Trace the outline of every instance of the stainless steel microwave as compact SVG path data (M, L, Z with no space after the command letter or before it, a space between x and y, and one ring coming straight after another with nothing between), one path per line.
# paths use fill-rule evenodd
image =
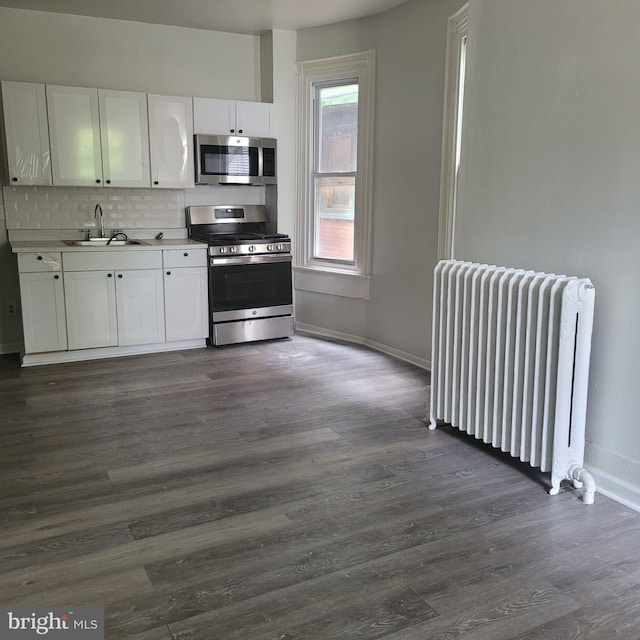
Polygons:
M276 184L276 140L269 138L257 138L228 135L221 136L196 134L194 147L195 151L195 172L197 184L232 184L255 185Z

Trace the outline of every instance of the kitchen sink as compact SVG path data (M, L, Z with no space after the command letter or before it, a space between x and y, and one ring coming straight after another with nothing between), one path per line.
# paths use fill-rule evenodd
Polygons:
M108 238L102 239L80 240L64 240L63 242L69 246L96 247L103 247L107 246L111 247L118 246L143 245L147 245L148 243L139 240L131 239L123 240L115 239L110 242Z

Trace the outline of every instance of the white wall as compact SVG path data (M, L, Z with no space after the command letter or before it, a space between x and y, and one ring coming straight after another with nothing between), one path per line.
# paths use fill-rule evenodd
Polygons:
M447 19L465 3L459 0L411 0L383 14L331 26L298 32L298 61L308 60L372 49L376 49L376 105L373 211L373 263L370 301L297 291L297 318L305 323L363 338L367 341L389 347L424 363L429 359L432 283L432 274L437 258L439 190Z
M0 7L0 79L116 89L180 95L253 100L260 100L259 37L126 21L13 9Z
M279 231L293 236L295 223L296 165L296 141L295 137L296 107L296 78L295 71L297 35L293 31L273 30L270 34L272 49L272 63L271 67L272 93L274 106L272 122L274 136L278 141L278 183L277 187L278 197L278 223Z
M596 286L596 308L589 397L586 458L602 488L640 507L640 400L636 371L640 357L640 298L637 294L637 273L640 268L640 216L637 209L640 202L640 83L638 79L640 3L630 0L471 0L461 173L455 254L458 258L589 277Z

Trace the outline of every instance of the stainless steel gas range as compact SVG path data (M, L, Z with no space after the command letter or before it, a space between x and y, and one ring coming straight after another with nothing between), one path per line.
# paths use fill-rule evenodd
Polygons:
M293 334L292 273L291 241L288 235L268 232L265 205L189 206L186 210L189 238L207 243L209 247L209 303L210 345L220 345L287 337Z

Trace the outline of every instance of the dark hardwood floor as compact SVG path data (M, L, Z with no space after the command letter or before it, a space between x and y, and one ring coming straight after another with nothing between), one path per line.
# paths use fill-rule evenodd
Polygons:
M501 640L640 639L640 515L596 493L596 505L585 507L573 488L548 497L543 477L445 428L430 433L423 424L429 373L364 348L297 335L293 340L22 369L14 356L0 356L0 604L104 604L107 639L298 640L350 639L421 640Z

